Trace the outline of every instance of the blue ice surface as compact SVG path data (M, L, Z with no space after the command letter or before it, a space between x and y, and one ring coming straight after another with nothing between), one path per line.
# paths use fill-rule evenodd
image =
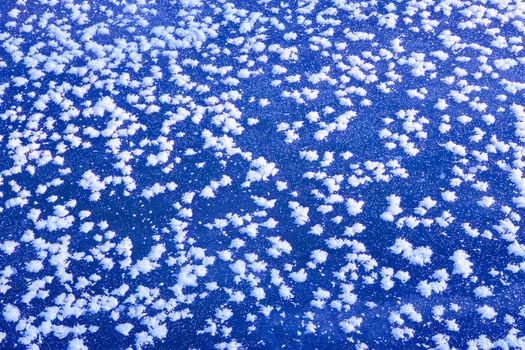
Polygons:
M523 144L518 115L511 107L525 105L522 86L513 91L504 82L524 83L523 14L517 2L459 2L445 15L446 2L367 2L321 1L291 3L264 1L75 1L4 2L0 3L0 81L3 85L0 108L0 205L0 242L17 241L17 249L0 251L1 294L0 348L91 349L157 348L161 349L256 348L266 349L401 348L525 348L524 250L512 255L508 247L524 242L520 221L523 210L518 200L523 183L510 177L522 168ZM88 126L103 131L111 122L111 111L96 117L81 114L107 96L144 126L131 136L115 133L92 138L82 133ZM243 185L251 168L248 158L204 146L203 130L210 130L215 137L230 137L242 151L275 164L279 171L265 180ZM183 294L195 300L178 300L173 288L185 268L202 264L198 258L187 257L192 246L205 249L206 256L216 258L196 284L183 287ZM151 248L160 242L166 249L154 270L134 277L115 247L126 236L132 241L131 266L149 255ZM388 181L374 180L373 171L363 170L372 181L355 187L347 180L369 161L386 164L394 159L405 169L409 177L390 176ZM128 47L125 58L105 71L89 68L83 77L68 69L87 66L97 58L92 43L103 45L109 60L121 40L138 45ZM43 220L71 199L77 202L67 210L76 218L71 226L57 231L42 226L27 215L33 209L39 209ZM230 224L223 229L207 226L231 213L250 216L251 223L262 224L271 217L279 223L272 229L260 225L255 238ZM398 238L432 250L431 264L415 265L390 249ZM253 272L254 281L238 280L230 265L252 253L268 265L263 271ZM115 166L121 151L143 150L127 163L137 187L127 195L124 185L110 182L123 174ZM37 100L65 82L70 86L59 94L81 113L68 119L63 114L68 109L51 101L41 111L34 105ZM142 97L143 87L119 85L118 80L127 71L135 81L150 77L156 65L164 75L153 80L155 103ZM225 128L208 102L211 95L223 99L221 103L240 112L227 114L244 128L239 134ZM428 121L425 138L417 138L395 113L413 109ZM378 132L384 128L409 138L419 152L412 157L400 146L388 150ZM417 286L442 268L450 275L444 290L424 297ZM73 52L62 73L50 71L34 80L26 57L38 57L37 68L45 71L45 63L65 56ZM89 169L109 182L97 201L78 183ZM159 146L140 141L155 140L161 135L174 142L166 164L147 166L147 156L160 152ZM210 90L201 93L187 83L176 85L166 52L168 46L178 56L174 61L192 83L207 85ZM334 131L320 141L315 133L349 110L356 112L345 129ZM424 61L436 64L422 76L414 76L409 65L399 63L414 53L425 53ZM339 63L353 66L352 56L361 57L363 74L376 76L378 81L339 78L346 73ZM408 271L411 279L386 290L381 284L383 268ZM468 277L454 272L453 253L458 250L467 252L473 271ZM403 210L392 223L381 219L392 193L400 197ZM223 78L236 76L247 64L238 58L245 54L254 64L248 68L261 74L240 79L237 86L226 85ZM274 64L288 68L284 76L301 75L301 82L272 86ZM356 301L339 310L329 303L339 300L343 283L352 284ZM278 236L292 246L291 253L272 258L268 238ZM233 181L229 186L219 187L211 200L198 196L202 189L227 174ZM482 87L466 93L471 101L486 103L486 110L478 111L467 102L456 102L449 92L467 90L471 86ZM326 196L338 193L344 200L324 215L316 209L328 200L315 196L315 189ZM299 103L282 93L307 88L319 90L317 98ZM278 124L303 122L298 139L288 143ZM164 38L164 47L157 47L155 27L171 27L181 46ZM181 106L191 114L163 134L163 122ZM344 178L332 194L322 180L304 177L309 172ZM147 198L141 197L142 189L174 181L178 188ZM278 270L294 296L285 300L272 280L271 269ZM29 154L24 145L62 157L65 162L36 165L43 153ZM365 89L366 96L348 94L354 105L344 106L336 92L353 86ZM31 284L52 275L41 296L24 302ZM236 37L264 42L266 47L260 54L231 42ZM301 226L293 219L290 201L309 208L307 223ZM170 222L174 217L187 223L185 240L179 245ZM367 52L381 56L382 48L389 51L397 38L405 49L389 58L369 59ZM345 281L334 274L349 262L349 254L358 253L354 276L346 270ZM127 100L129 93L141 96L140 104L157 104L161 109L150 114ZM433 219L429 226L406 227L400 219L410 216ZM423 215L413 214L422 199L431 196L438 204ZM31 192L26 204L11 206L8 201L17 197L16 185ZM310 304L318 287L331 293L323 308ZM270 45L297 48L297 59L285 60ZM319 249L328 252L327 262L309 268L312 251ZM345 205L348 198L364 201L363 212L353 217ZM326 68L337 83L307 81L310 76ZM462 38L459 45L446 47L438 36L447 31ZM400 77L385 94L378 87L393 69ZM294 271L304 268L309 276L303 284L291 280L286 264ZM202 71L202 64L233 67L223 76ZM117 303L106 310L95 307L97 297L116 297ZM66 133L78 126L77 135L91 147L73 146ZM464 222L482 233L488 229L493 237L470 237L463 228ZM466 147L468 155L460 156L443 147L450 141ZM317 50L310 45L314 36L326 37L331 46ZM456 218L447 228L435 223L445 210ZM367 228L353 237L345 236L345 227L361 223ZM251 196L276 200L274 208L261 209ZM345 332L341 323L353 317L362 320L353 332ZM188 99L178 104L157 102L163 93ZM215 33L191 39L191 30L215 26ZM86 221L109 225L83 234L79 227ZM351 41L348 31L374 34L373 40ZM140 52L140 67L136 72L128 65L131 51ZM71 86L83 86L91 79L91 86L83 98L72 93ZM509 69L494 68L494 60L513 59L517 64ZM42 270L30 273L24 264L35 259L43 262ZM327 240L332 237L348 240L339 250L328 247ZM259 16L250 32L240 33L242 21ZM177 202L193 211L191 219L178 217ZM493 295L482 299L473 291L482 285L491 288ZM38 194L37 187L58 178L64 182ZM321 159L310 162L300 156L306 150L316 150ZM196 105L208 108L199 123L192 121ZM386 14L400 16L392 28L380 23ZM424 99L408 97L408 89L427 89ZM498 314L483 319L478 310L487 304ZM80 289L77 281L97 274L101 278ZM325 167L319 164L325 152L334 152L334 161ZM496 75L483 71L478 58L484 55ZM236 90L242 98L225 102L221 94ZM114 327L126 323L134 325L128 336L120 333ZM95 25L105 27L109 31L82 38ZM251 295L255 286L263 288L267 296L259 301ZM476 203L485 195L496 201L488 209ZM106 270L96 256L111 258L116 265ZM232 317L221 322L216 311L231 308ZM217 334L203 333L209 319L218 326ZM229 300L232 292L243 292L246 298L239 303ZM107 143L111 139L121 140L120 148L113 154ZM443 191L454 191L458 198L451 203L442 197ZM217 256L224 250L232 251L233 261L223 261ZM443 62L430 54L441 49L450 56ZM197 192L191 204L181 202L183 193ZM151 298L137 296L146 287L158 294ZM477 181L488 183L486 193L471 187ZM422 319L399 310L410 304ZM479 143L471 140L476 128L485 133ZM425 17L437 22L431 30L423 30ZM113 292L125 283L130 288L123 297ZM487 152L488 161L479 161L472 151ZM324 227L321 236L309 233L314 224ZM501 221L513 223L517 232L506 232ZM308 121L307 114L318 111L321 122ZM466 176L457 186L450 181L458 176L457 168ZM245 240L242 248L230 248L234 238ZM441 98L450 105L442 111L434 107ZM206 283L217 282L219 290L206 292ZM296 32L297 38L289 41L282 39L285 32ZM52 34L56 27L67 33L65 40ZM28 230L34 232L34 242L21 240ZM13 77L26 77L30 81L18 87ZM167 328L167 334L156 336L157 323ZM43 115L35 127L29 120L37 112ZM395 337L395 329L409 327L405 336ZM276 181L286 181L288 189L278 192ZM437 305L445 308L441 319L433 314ZM268 316L260 312L263 305L275 308ZM185 58L199 61L195 67L182 64ZM97 86L94 81L106 80L115 87ZM90 218L79 219L81 209L91 211ZM439 131L442 122L452 125L449 132ZM466 124L457 120L462 114L473 118ZM496 116L492 125L482 118L489 114ZM493 42L499 37L507 41L502 48ZM18 318L8 315L13 306L19 310ZM174 162L173 170L165 174L161 169ZM317 327L315 332L307 333L308 321ZM375 261L369 270L360 259ZM231 8L238 9L238 19L230 17ZM340 21L322 24L322 16ZM262 98L271 102L266 108L257 103ZM366 252L356 252L355 244L363 244ZM347 150L354 155L346 161L341 155ZM458 329L451 329L446 321L455 320ZM25 32L23 25L32 21L33 29ZM139 49L144 42L154 45L152 49ZM86 21L78 20L77 12L86 13ZM62 142L68 146L63 153L56 147ZM36 24L49 13L48 24ZM394 322L394 314L400 313L402 324ZM249 125L248 118L258 118L258 124ZM250 313L257 316L254 322L245 320ZM113 238L104 237L108 230L116 232ZM339 50L335 43L346 43L348 47ZM370 106L360 104L365 97L371 101ZM267 55L267 62L256 60L262 54ZM490 54L482 54L479 47L490 49ZM301 16L313 23L299 24ZM455 75L453 84L442 80ZM44 124L53 117L53 128ZM65 250L63 262L57 252ZM271 22L282 22L284 30ZM57 309L57 317L46 316ZM34 164L35 174L26 170Z

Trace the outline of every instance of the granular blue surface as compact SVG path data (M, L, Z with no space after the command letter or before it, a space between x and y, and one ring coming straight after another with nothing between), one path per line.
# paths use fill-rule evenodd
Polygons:
M520 1L316 1L84 0L13 0L0 3L0 349L9 349L463 349L525 349L525 246L521 218L525 204L525 81L524 57L525 5Z

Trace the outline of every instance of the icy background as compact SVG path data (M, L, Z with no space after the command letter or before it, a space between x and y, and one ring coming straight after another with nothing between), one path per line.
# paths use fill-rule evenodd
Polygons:
M119 0L5 0L0 3L0 349L314 349L455 349L525 348L525 240L521 219L525 206L525 57L524 53L525 3L520 0L327 1Z

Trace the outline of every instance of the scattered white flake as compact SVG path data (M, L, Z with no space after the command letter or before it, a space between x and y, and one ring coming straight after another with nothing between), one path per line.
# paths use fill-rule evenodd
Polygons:
M17 306L10 304L8 304L4 306L3 312L3 316L6 322L16 322L20 319L21 313L20 315L20 311Z
M423 265L431 263L431 257L433 253L429 246L425 246L421 247L413 248L412 244L405 239L401 238L397 238L393 246L389 248L393 253L398 255L400 254L412 264L419 265Z
M495 318L497 314L493 308L487 305L485 305L483 306L478 308L477 311L480 315L482 319L486 319L490 320Z
M473 264L467 259L470 257L465 251L461 250L456 250L450 258L454 264L453 274L459 274L466 278L470 276L473 272L472 268Z

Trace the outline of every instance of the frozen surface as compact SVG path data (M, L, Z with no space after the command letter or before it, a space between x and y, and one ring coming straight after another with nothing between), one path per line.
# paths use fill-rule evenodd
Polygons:
M522 220L525 204L525 56L524 51L525 3L517 0L459 1L355 1L89 0L5 0L0 2L0 349L213 349L375 349L414 348L455 349L525 348L525 239Z

